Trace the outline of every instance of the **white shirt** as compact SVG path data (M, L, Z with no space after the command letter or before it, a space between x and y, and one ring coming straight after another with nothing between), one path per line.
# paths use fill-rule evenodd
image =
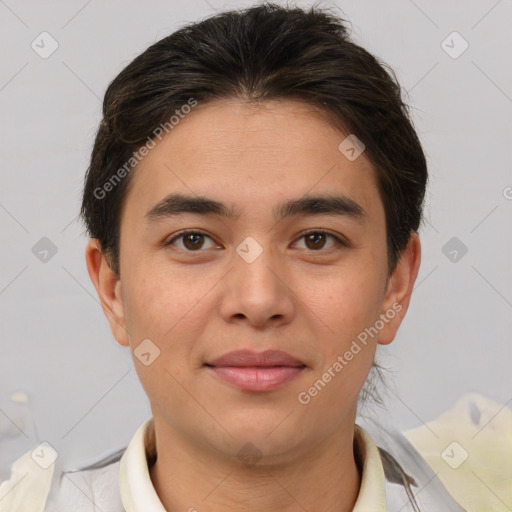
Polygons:
M100 510L104 512L166 512L152 484L148 463L154 456L155 447L152 438L153 421L150 417L138 429L120 459L101 468L81 471L74 473L65 473L60 470L55 471L55 464L43 469L35 461L29 451L13 464L10 479L0 484L0 512L96 512ZM422 475L427 466L418 454L421 470L417 470L414 478L417 488L407 489L399 479L402 469L400 465L389 462L389 458L384 457L366 430L356 424L354 434L355 454L360 454L359 464L362 469L361 485L353 512L415 512L464 511L448 494L440 482L436 482L434 473ZM416 499L420 499L420 491L425 499L420 508L414 508L410 498L411 494L417 493ZM396 452L393 456L400 458L399 445L390 445L387 451ZM406 452L411 453L412 445L407 445Z
M120 482L121 500L127 512L166 512L152 484L148 468L146 448L151 455L155 448L149 445L149 437L148 433L151 426L151 418L140 427L123 456L120 465ZM364 454L361 486L353 512L386 512L385 477L378 450L367 433L356 425L355 434L355 441L358 445L360 453Z

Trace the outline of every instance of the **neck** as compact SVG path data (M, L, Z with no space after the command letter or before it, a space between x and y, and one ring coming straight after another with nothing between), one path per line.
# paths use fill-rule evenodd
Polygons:
M183 437L164 422L155 421L156 451L158 455L156 461L149 470L154 487L166 511L190 511L227 512L240 510L241 503L246 512L295 512L299 510L321 510L327 512L347 512L352 511L359 492L361 477L354 455L354 422L349 422L327 438L287 460L278 462L260 459L257 464L246 465L204 447L199 447L189 439Z

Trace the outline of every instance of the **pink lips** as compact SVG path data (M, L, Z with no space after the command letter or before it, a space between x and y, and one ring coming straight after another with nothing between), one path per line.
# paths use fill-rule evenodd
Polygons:
M277 350L270 350L258 353L250 350L238 350L224 355L210 362L206 366L212 370L217 376L243 390L252 391L269 391L277 388L299 375L306 366L305 364L285 352Z

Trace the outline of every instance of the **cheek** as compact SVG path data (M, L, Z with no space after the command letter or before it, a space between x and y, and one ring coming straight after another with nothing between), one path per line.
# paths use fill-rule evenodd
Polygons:
M182 398L183 391L178 383L187 381L189 370L183 361L190 361L195 342L200 336L206 316L201 309L201 297L205 294L184 285L174 279L152 279L148 272L138 280L134 274L125 286L127 298L125 302L125 314L134 365L141 383L147 394L157 403L166 403L172 395L175 402ZM150 353L144 361L143 353Z
M324 326L331 339L337 340L336 346L331 349L338 349L348 341L357 336L364 329L375 322L378 317L381 303L381 290L380 279L371 268L355 268L348 272L333 273L320 281L316 280L313 287L313 283L305 284L302 294L308 307L311 311Z
M133 272L125 284L125 314L132 350L136 350L137 346L145 339L149 338L160 349L159 364L163 364L168 368L181 374L185 368L179 361L189 360L196 339L199 339L209 316L205 311L208 302L205 298L213 284L210 279L200 279L175 272L171 275L141 264L139 268L144 268L144 273Z
M130 274L126 276L126 283L122 284L126 292L126 313L135 328L139 330L145 328L155 336L160 338L189 311L201 300L201 287L196 286L198 281L178 271L160 267L148 258L131 263Z

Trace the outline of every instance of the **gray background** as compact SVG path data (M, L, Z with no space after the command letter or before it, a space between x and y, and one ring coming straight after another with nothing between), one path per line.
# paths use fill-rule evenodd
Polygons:
M86 270L84 255L86 239L77 218L83 178L100 115L101 100L108 83L142 50L187 22L196 21L223 9L248 6L253 2L191 1L86 1L48 2L0 0L0 46L2 51L0 87L1 169L0 210L1 236L0 287L1 325L0 394L0 478L4 478L10 462L45 439L59 451L62 465L69 467L126 445L136 429L150 414L148 402L138 381L128 349L115 343ZM511 214L512 204L511 145L512 69L510 65L512 4L509 0L449 1L376 0L344 1L319 3L336 7L353 22L353 38L393 67L413 108L413 118L428 157L431 178L426 207L427 221L421 231L423 258L410 309L395 341L378 352L389 370L386 407L396 426L403 430L417 426L447 410L465 392L476 391L505 405L512 399L510 332L512 328ZM30 47L44 30L50 33L60 46L45 60ZM455 59L442 48L442 42L456 30L470 46ZM58 251L41 262L32 250L43 236L52 241ZM443 249L454 236L468 248L465 255L456 246ZM452 52L460 52L462 40L447 38ZM18 402L12 394L26 392L28 403ZM458 262L448 253L457 249Z

